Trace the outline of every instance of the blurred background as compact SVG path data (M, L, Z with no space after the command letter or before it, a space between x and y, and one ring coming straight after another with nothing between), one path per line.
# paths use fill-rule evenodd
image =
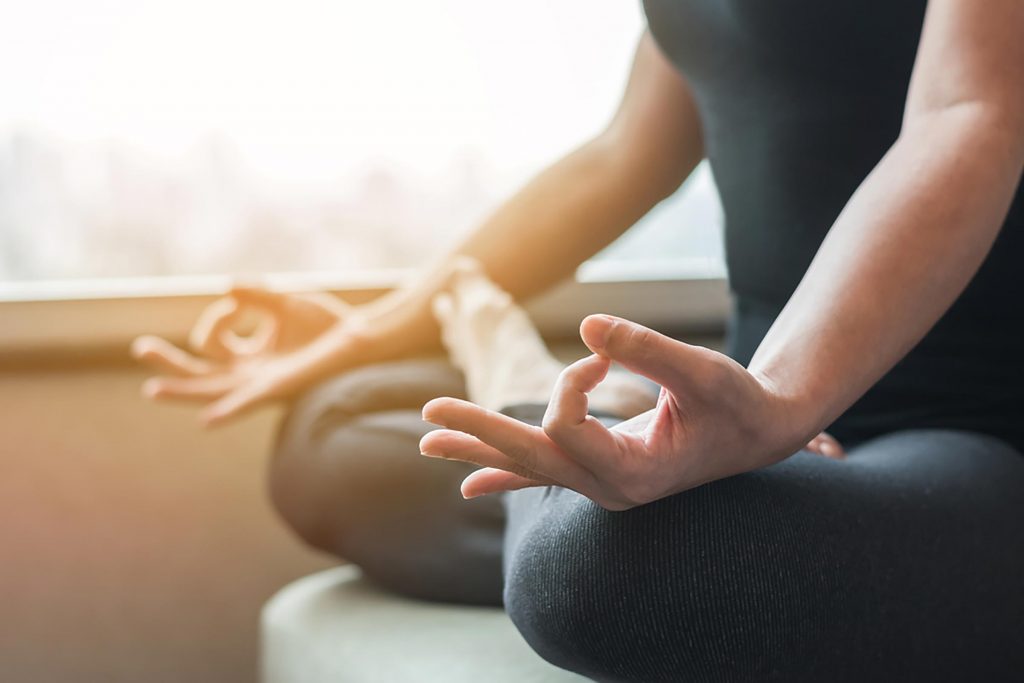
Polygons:
M180 340L197 313L230 277L314 277L358 298L443 251L533 173L602 129L616 107L643 24L639 3L572 0L475 1L223 0L6 0L0 3L0 605L0 679L6 683L255 680L258 617L261 604L286 582L333 562L302 547L274 516L264 493L264 469L281 409L269 408L211 434L199 429L191 406L153 406L137 397L144 372L132 366L126 349L133 334L155 331ZM710 173L702 166L680 190L581 272L607 302L647 302L675 316L681 291L664 283L709 282L706 312L717 316L722 306L721 214ZM545 322L571 329L590 304L575 289L537 310Z
M282 271L331 271L410 267L442 250L531 174L596 133L614 112L643 22L638 2L532 1L502 5L461 0L373 3L297 0L289 2L74 0L40 0L7 7L0 31L0 281ZM631 258L643 251L667 258L720 258L714 189L704 169L681 196L650 216L638 232L604 258Z

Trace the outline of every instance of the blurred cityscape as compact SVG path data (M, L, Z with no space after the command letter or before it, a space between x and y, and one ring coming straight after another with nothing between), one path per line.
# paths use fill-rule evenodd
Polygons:
M352 177L339 178L336 187L295 189L259 177L227 138L209 137L176 159L159 158L116 143L71 143L38 134L18 131L0 139L0 280L26 280L123 277L219 273L241 274L309 270L343 271L414 266L435 255L484 217L517 183L498 171L494 161L470 150L452 156L446 172L424 177L392 160L366 161ZM704 169L601 258L612 259L698 257L712 263L721 262L721 215L710 174Z

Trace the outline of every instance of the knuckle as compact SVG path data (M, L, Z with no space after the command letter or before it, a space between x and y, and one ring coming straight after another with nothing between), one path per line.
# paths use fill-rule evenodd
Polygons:
M581 429L589 418L584 416L580 422L564 417L557 412L552 416L546 415L542 421L541 429L551 442L561 450L570 453L575 452L580 447Z
M544 433L553 440L557 441L561 439L568 433L570 426L561 416L560 411L548 409L543 418L541 426Z
M513 440L509 439L502 443L499 450L509 458L522 465L531 467L537 463L537 455L535 445L530 439L517 439Z
M661 344L657 334L649 330L644 329L633 333L629 340L630 355L638 362L648 365L660 361L664 361L663 345Z
M206 327L201 322L194 327L193 327L188 336L188 345L194 350L201 352L206 343L207 339Z
M549 436L554 436L559 430L559 421L557 416L550 408L543 416L541 424L542 430Z
M626 333L620 336L624 344L646 351L652 344L653 340L653 332L647 328L638 326L629 326L623 331Z
M506 455L521 467L531 474L536 471L539 459L535 450L529 446L516 444L510 447Z
M721 359L709 353L705 355L704 361L696 365L692 372L692 379L700 386L712 391L722 387L728 383L732 377L732 373L727 364L723 363Z
M579 372L581 363L583 359L574 362L563 368L559 373L556 382L556 387L558 387L569 383Z
M552 391L552 403L556 403L560 399L571 397L574 393L585 393L587 383L586 378L591 370L586 363L587 359L582 359L561 370Z

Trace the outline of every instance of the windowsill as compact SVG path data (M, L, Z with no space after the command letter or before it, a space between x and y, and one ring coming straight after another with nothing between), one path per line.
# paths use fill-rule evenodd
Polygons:
M160 335L181 343L199 312L231 284L228 276L182 277L34 282L0 284L0 367L6 368L103 360L110 362L129 362L128 347L133 337L145 333ZM602 312L626 317L649 326L674 333L712 333L722 330L729 305L726 281L714 264L691 260L669 260L638 263L593 261L581 268L575 281L567 282L527 305L535 322L546 338L559 339L575 337L579 321L589 313ZM351 273L297 273L260 276L259 281L283 291L328 290L353 303L365 302L395 287L410 273L402 270Z

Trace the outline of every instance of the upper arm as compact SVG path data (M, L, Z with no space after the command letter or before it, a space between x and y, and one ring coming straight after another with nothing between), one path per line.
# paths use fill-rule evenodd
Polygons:
M611 154L628 166L630 178L659 190L659 194L667 195L679 187L704 155L699 117L690 89L684 78L659 49L649 32L645 32L638 45L628 83L619 108L610 124L600 139L609 146Z
M1024 140L1024 38L1024 2L1016 0L930 0L907 101L905 123L938 112L961 108L969 115L982 117L987 125L999 126L1012 136Z

